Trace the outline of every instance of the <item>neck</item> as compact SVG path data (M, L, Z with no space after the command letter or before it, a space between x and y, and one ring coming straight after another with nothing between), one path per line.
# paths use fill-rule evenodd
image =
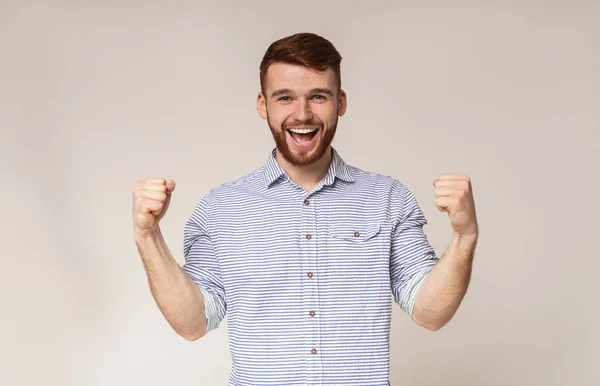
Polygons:
M330 146L321 158L312 164L304 166L296 166L286 161L278 150L276 152L275 158L278 163L294 183L304 188L309 193L327 174L329 166L332 160L332 150Z

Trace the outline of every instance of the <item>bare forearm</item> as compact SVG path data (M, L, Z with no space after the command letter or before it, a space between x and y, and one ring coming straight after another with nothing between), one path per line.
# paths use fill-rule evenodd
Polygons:
M178 334L189 340L196 340L206 333L207 323L204 312L204 300L201 292L198 287L176 262L171 254L159 229L152 235L135 235L136 244L147 274L151 292L160 310L171 326Z
M470 280L475 249L477 241L477 236L467 237L454 234L450 245L442 257L432 269L417 294L413 314L413 320L418 324L431 330L438 330L448 322L454 315L466 293Z

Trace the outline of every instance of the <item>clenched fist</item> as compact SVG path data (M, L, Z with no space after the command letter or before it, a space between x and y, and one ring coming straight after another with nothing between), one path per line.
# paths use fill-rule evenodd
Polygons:
M478 233L478 228L471 179L468 176L461 174L442 174L433 183L435 200L438 210L447 212L451 222L455 234L477 237Z
M172 179L156 178L145 178L140 180L133 185L133 211L134 233L140 236L150 235L158 229L159 222L164 216L168 208L170 202L171 194L175 188L175 183Z

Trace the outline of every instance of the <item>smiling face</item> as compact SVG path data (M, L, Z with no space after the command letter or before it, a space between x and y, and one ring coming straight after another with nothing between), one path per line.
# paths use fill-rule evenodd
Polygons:
M257 111L262 118L267 120L278 150L286 161L295 166L306 166L317 162L328 151L335 134L338 118L344 114L346 109L346 95L344 91L339 89L334 72L329 68L321 73L308 67L277 62L268 67L266 79L264 93L260 92L257 98Z

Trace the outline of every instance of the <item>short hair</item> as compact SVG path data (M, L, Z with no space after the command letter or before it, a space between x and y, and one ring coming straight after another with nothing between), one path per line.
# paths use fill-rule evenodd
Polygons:
M320 71L325 71L328 67L333 70L337 78L338 90L341 89L341 76L340 65L342 57L330 41L320 36L313 33L296 33L273 42L268 48L264 55L260 65L260 81L261 91L265 94L265 86L267 71L270 65L278 62L305 66Z

